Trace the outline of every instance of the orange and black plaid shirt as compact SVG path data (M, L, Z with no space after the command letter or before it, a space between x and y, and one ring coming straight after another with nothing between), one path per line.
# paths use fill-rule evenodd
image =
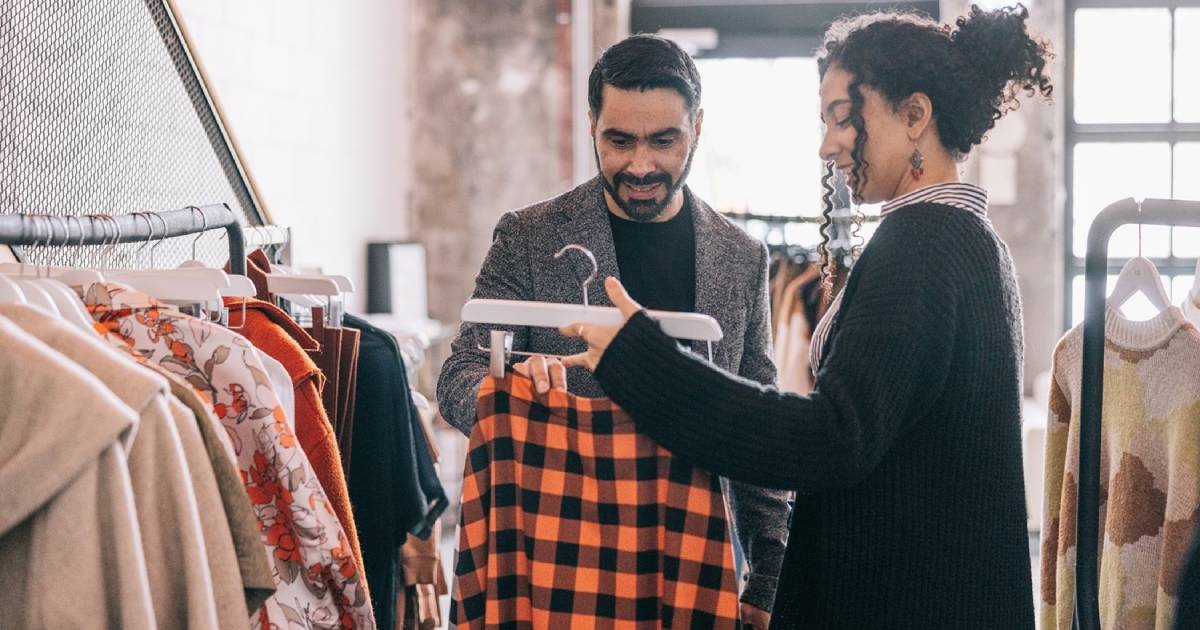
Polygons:
M635 429L632 419L609 400L582 398L557 390L538 396L528 378L511 375L502 380L485 379L479 392L477 421L470 438L462 492L462 514L451 620L460 627L485 628L732 628L738 625L738 598L725 505L718 478L675 457Z

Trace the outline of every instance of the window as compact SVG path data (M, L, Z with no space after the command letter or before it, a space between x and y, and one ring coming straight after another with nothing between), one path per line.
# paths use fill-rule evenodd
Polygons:
M818 152L823 131L819 121L819 80L814 56L826 26L841 15L870 10L878 5L871 2L787 0L765 3L725 0L695 3L671 0L632 0L632 32L657 32L678 42L695 57L702 80L705 118L701 141L688 181L691 188L719 211L785 217L819 217L822 208L820 180L823 168ZM821 239L817 222L744 221L746 231L772 245L787 244L816 245ZM853 229L845 218L835 221L835 241L854 245L869 239L876 226L867 222L853 238L845 232ZM936 18L939 4L930 0L910 0L889 5L918 11ZM840 190L838 205L843 205L849 192ZM877 214L878 209L863 207L865 214Z
M1067 277L1066 324L1075 325L1083 318L1083 280L1087 232L1095 216L1107 205L1124 197L1200 199L1200 0L1076 0L1068 2L1067 62L1072 68L1066 87L1067 203L1065 248ZM1200 229L1129 225L1116 230L1109 245L1110 286L1127 259L1140 253L1154 261L1174 302L1182 301L1190 288L1200 250ZM1124 314L1137 320L1153 316L1153 308L1139 295L1126 304ZM1136 47L1113 45L1118 42L1137 42Z

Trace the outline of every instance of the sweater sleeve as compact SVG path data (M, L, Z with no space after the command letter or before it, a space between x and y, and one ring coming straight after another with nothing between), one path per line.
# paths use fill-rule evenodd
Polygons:
M596 370L596 377L610 397L632 415L639 428L675 454L688 458L720 475L758 485L810 493L853 485L870 473L900 436L921 418L940 393L951 363L957 319L957 270L971 263L962 259L964 248L937 247L940 227L926 223L905 232L901 215L882 225L858 263L813 393L805 396L781 392L726 372L684 352L645 312L631 318L611 343ZM925 242L909 243L911 232Z

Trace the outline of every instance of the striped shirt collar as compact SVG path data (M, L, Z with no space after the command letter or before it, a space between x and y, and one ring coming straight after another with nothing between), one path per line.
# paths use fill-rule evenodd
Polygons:
M980 187L973 184L960 182L948 182L924 187L913 191L889 201L882 206L880 216L883 217L900 208L918 203L937 203L951 206L970 211L986 218L988 197L986 191Z

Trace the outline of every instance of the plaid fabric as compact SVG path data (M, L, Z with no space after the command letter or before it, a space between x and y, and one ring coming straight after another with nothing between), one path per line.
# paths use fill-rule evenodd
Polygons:
M486 379L480 387L477 422L471 434L464 477L458 560L451 617L454 623L467 628L519 627L732 628L738 625L738 597L725 506L718 478L675 457L636 430L630 417L609 400L578 397L558 390L537 396L528 378L511 375L502 380Z

